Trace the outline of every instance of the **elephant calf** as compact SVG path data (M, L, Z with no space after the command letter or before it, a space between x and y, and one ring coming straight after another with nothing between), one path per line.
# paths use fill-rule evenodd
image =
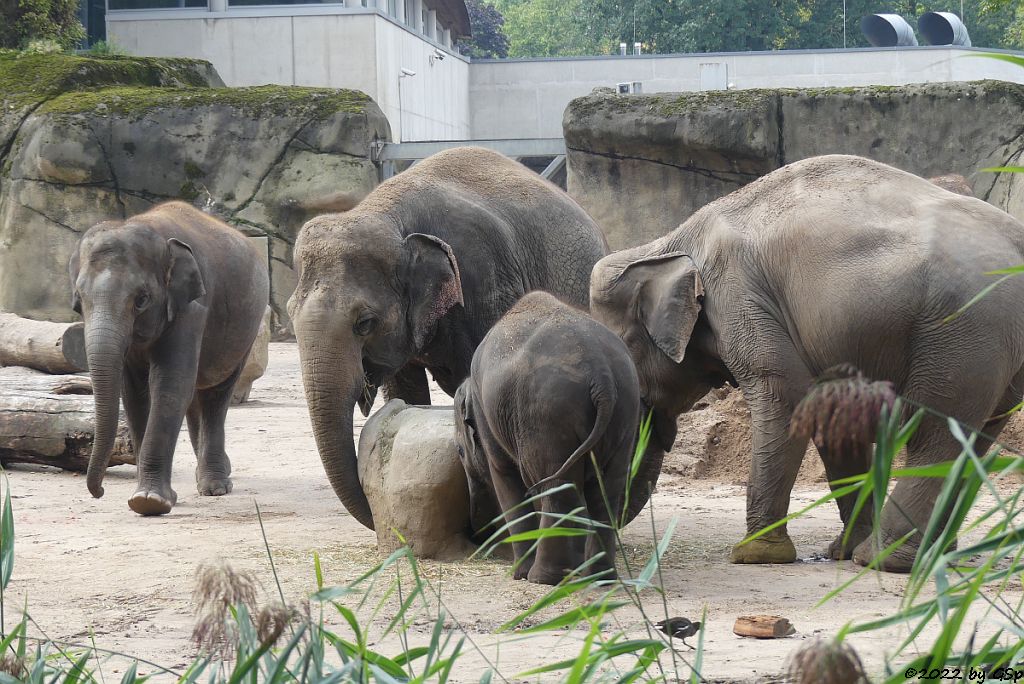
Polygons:
M173 453L183 418L187 415L189 434L198 458L196 477L200 495L222 495L231 491L230 463L224 449L225 417L234 387L255 338L269 298L269 281L265 260L241 233L183 202L167 202L123 221L102 222L86 232L69 263L74 309L84 318L87 356L95 394L96 434L88 468L87 486L94 497L103 496L102 483L117 427L119 398L123 401L137 459L138 488L129 500L129 508L142 515L168 514L177 499L170 482Z
M559 516L583 505L589 518L605 525L586 538L585 558L604 552L591 571L614 571L614 535L610 525L619 520L640 410L639 379L626 347L611 331L546 292L533 292L521 298L484 338L472 358L470 376L456 391L456 440L470 487L471 524L477 531L502 512L510 523L527 512L516 508L528 497L570 482L576 487L547 495L533 504L540 512L540 527L555 525ZM535 559L526 558L530 542L512 544L518 566L515 578L555 585L584 562L580 538L559 537L540 541ZM511 525L512 535L537 527L536 516ZM595 457L607 498L603 496L591 454ZM492 509L495 499L502 511Z

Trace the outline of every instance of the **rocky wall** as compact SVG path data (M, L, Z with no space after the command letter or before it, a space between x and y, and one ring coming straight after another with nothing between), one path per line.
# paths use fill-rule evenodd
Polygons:
M189 60L103 60L61 56L31 57L60 75L39 87L29 86L25 59L0 59L0 76L5 112L0 127L0 233L0 309L48 320L72 320L66 263L82 232L100 221L131 216L170 198L184 199L230 222L248 235L267 236L273 327L279 333L287 330L286 302L295 285L291 251L299 227L317 213L351 208L377 184L377 172L368 154L373 140L390 138L386 117L369 97L357 91L275 86L225 89L208 63Z
M926 177L955 173L966 177L975 194L1024 220L1024 175L986 173L986 167L1020 164L1024 146L1024 85L995 81L887 87L746 90L636 95L617 95L607 89L571 101L562 121L568 150L568 190L601 225L613 250L642 244L671 231L698 208L787 163L822 154L842 153L866 156Z

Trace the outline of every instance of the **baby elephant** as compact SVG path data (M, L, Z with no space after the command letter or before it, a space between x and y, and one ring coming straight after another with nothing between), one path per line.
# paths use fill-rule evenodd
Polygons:
M200 495L221 495L231 491L230 463L224 450L226 414L234 386L242 370L268 304L269 288L266 260L243 234L183 202L167 202L126 220L100 223L86 232L70 261L73 308L84 317L87 357L95 395L96 431L86 480L93 497L103 496L102 482L117 428L119 399L123 401L137 462L138 488L129 500L129 508L142 515L167 514L177 501L170 480L174 448L186 412L190 437L198 458L196 477Z
M619 520L640 412L639 380L626 347L617 336L584 314L544 292L532 292L521 298L487 334L473 355L470 376L455 393L456 439L470 489L471 523L476 532L502 512L509 523L530 511L515 508L531 496L571 482L576 487L549 494L534 502L542 527L573 525L557 518L583 505L583 516L607 525ZM555 585L586 560L604 550L604 555L585 571L614 573L614 533L609 527L601 527L587 537L584 550L581 537L553 537L540 541L535 558L526 558L531 542L513 543L513 550L518 566L514 578ZM514 535L537 527L537 516L530 516L509 528Z

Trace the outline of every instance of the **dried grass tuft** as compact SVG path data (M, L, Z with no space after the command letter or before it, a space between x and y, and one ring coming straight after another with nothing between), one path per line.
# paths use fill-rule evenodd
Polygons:
M841 364L825 371L794 411L789 434L795 437L810 438L818 449L825 448L837 458L854 457L871 447L875 440L879 421L883 408L892 411L897 398L893 383L885 381L871 381L850 364Z
M790 656L787 681L797 684L870 684L861 662L855 651L848 644L818 639L802 646Z

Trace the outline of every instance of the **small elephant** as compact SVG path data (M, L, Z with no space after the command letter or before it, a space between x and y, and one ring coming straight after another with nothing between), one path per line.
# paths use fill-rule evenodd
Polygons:
M545 289L576 305L587 306L590 270L607 249L598 225L566 193L517 162L490 150L465 146L438 153L380 185L349 212L316 217L304 225L294 246L298 283L288 305L299 347L305 392L316 442L328 479L345 508L361 523L373 530L373 517L356 475L357 460L352 436L354 406L368 414L379 385L388 399L400 398L412 405L430 405L426 370L450 396L467 375L474 350L494 323L528 290Z
M591 277L592 314L624 339L639 369L642 396L652 405L673 417L687 410L710 389L728 383L740 386L751 409L753 451L747 496L747 532L754 533L787 516L791 491L808 441L789 433L792 412L818 375L833 366L850 363L872 379L892 381L900 394L985 432L974 444L978 454L986 451L1024 392L1024 278L1009 279L957 317L947 320L993 280L986 272L1024 263L1024 224L981 200L948 192L925 180L877 162L853 156L829 155L792 163L702 208L673 232L649 244L610 255L598 263ZM843 547L841 534L828 550L831 556L868 564L888 545L917 529L908 542L880 563L884 570L907 571L911 567L942 481L935 478L903 478L896 485L880 517L881 539L872 534L870 507L864 508L853 526L854 493L838 499L840 513L852 543ZM907 465L918 466L954 459L962 449L943 420L926 417L908 446ZM784 563L796 560L794 547L784 526L733 550L733 563ZM868 471L867 457L844 458L824 445L819 449L830 482Z
M456 440L470 487L471 524L477 531L503 512L513 535L538 527L536 516L514 522L526 513L520 506L527 498L569 482L576 487L549 494L534 502L542 529L554 525L560 516L582 505L587 517L604 525L586 537L585 554L579 537L548 538L540 541L535 558L527 558L531 542L514 542L513 551L518 564L515 578L553 585L601 551L605 552L587 572L614 571L615 540L612 526L619 523L641 408L638 379L627 349L613 333L581 312L542 292L532 292L521 299L488 333L473 356L470 376L459 388L455 397Z
M269 297L269 280L265 260L250 241L239 232L185 203L167 202L126 220L103 222L86 231L69 263L73 307L84 319L87 357L95 396L96 432L86 480L93 497L103 496L102 483L117 428L119 398L123 403L137 459L138 487L127 504L140 515L167 514L178 499L171 485L172 458L183 418L187 416L189 434L198 458L196 477L198 490L201 495L222 495L231 491L230 463L224 449L226 412L236 383L259 328Z

